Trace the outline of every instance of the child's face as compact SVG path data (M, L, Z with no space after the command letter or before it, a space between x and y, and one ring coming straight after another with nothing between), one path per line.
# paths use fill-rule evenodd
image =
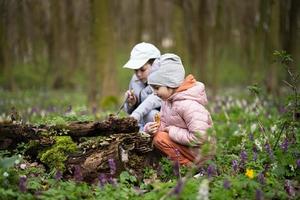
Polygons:
M167 100L173 93L174 95L175 89L164 86L152 85L151 86L153 90L154 94L161 98L163 100Z
M144 83L148 82L147 81L147 77L148 77L151 65L148 63L146 63L146 64L141 67L141 68L134 70L136 75L138 79Z

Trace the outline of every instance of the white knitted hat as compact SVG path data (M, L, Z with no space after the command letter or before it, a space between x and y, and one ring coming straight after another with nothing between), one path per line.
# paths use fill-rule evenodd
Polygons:
M160 67L155 71L148 76L148 84L152 85L156 85L165 86L172 88L176 88L180 86L184 80L185 75L185 71L181 61L180 57L174 54L169 53L162 55L160 58Z

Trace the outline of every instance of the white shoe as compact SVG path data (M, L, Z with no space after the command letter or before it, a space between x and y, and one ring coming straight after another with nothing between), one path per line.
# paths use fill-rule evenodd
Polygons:
M196 175L192 176L197 179L204 176L205 175L201 172L197 173Z

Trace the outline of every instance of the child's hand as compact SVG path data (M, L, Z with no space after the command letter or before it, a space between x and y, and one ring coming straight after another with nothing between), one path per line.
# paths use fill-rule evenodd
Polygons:
M169 128L171 127L165 127L163 131L165 132L169 132Z
M159 124L155 122L149 122L147 126L147 133L151 135L153 135L157 133L158 132Z
M137 99L135 95L134 94L133 90L127 90L125 94L126 100L127 98L127 104L128 102L129 106L132 106L136 104L137 103Z

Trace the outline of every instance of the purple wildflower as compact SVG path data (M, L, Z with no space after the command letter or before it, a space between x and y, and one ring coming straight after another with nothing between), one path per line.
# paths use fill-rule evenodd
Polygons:
M180 165L178 160L176 160L175 162L174 160L173 169L174 175L179 178L180 176Z
M268 153L270 158L273 159L273 153L270 145L268 142L265 144L265 148L267 152Z
M36 115L38 112L38 108L34 107L32 107L30 113L31 115L35 113Z
M74 172L74 177L76 181L82 181L83 180L82 171L81 173L81 168L78 164L77 166L76 164Z
M238 161L237 160L233 160L232 163L233 170L236 171L238 170Z
M256 195L255 193L256 200L263 200L263 193L260 189L256 189Z
M300 168L300 160L299 158L296 162L298 168Z
M259 173L258 177L257 178L259 182L259 183L264 184L265 184L265 178L263 173Z
M286 180L285 183L284 187L286 192L287 192L289 196L294 196L295 195L295 191L293 186L291 185L291 181L290 180Z
M253 133L250 133L249 135L249 139L250 141L254 141L254 137Z
M256 161L257 159L257 153L255 151L253 154L253 161Z
M253 160L256 161L257 159L257 154L258 150L256 145L254 144L252 149L253 151Z
M229 180L225 179L223 183L223 187L226 189L229 189L231 186L231 184Z
M240 158L242 163L246 163L244 162L247 161L247 156L248 158L247 153L246 151L242 151L240 154Z
M50 113L55 112L55 108L52 104L52 106L49 106L47 109L48 112Z
M72 105L69 105L66 110L65 113L68 113L72 111Z
M278 109L280 113L286 113L287 111L285 107L284 106L280 106Z
M27 190L26 184L27 180L27 177L25 176L21 176L19 180L19 190L22 192L26 192Z
M281 145L280 145L282 150L285 152L287 151L289 144L289 142L287 138L285 138Z
M105 174L104 173L100 173L99 177L98 178L100 187L102 188L107 182L107 178Z
M62 178L62 173L59 169L57 172L56 170L55 179L57 180L61 180Z
M178 196L182 191L184 183L183 185L183 182L181 178L180 178L177 183L172 193L173 194Z
M93 106L92 111L93 114L96 114L97 110L97 107L95 106Z
M272 166L268 163L267 162L264 166L264 172L263 170L264 175L270 168Z
M108 161L110 169L110 174L113 175L116 173L116 165L114 159L110 158L112 159L108 159Z
M116 178L115 180L112 176L109 176L107 180L108 180L108 181L111 185L116 186L117 184Z
M207 169L207 171L208 177L212 177L212 176L216 175L216 169L214 165L212 164L210 164Z

